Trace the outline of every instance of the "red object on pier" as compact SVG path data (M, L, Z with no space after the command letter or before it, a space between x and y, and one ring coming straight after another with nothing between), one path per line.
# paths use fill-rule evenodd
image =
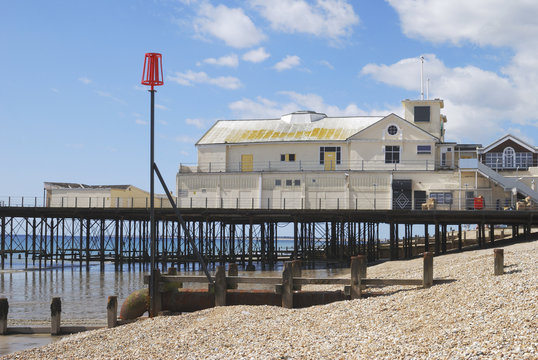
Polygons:
M146 53L145 56L144 65L141 84L151 86L151 90L153 90L153 87L163 85L162 55L159 53Z
M479 196L474 198L474 209L477 210L482 210L484 207L484 200L482 196Z

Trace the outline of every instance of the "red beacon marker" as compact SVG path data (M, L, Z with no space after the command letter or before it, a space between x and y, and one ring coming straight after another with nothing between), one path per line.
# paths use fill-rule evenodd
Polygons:
M151 86L151 90L154 90L154 86L159 86L163 85L162 55L159 53L146 53L145 56L144 65L141 84Z
M157 270L155 266L156 245L154 197L154 173L155 169L154 154L154 103L155 93L154 86L159 86L163 85L162 56L160 53L145 53L144 65L141 84L151 86L150 95L151 93L151 104L150 113L151 117L150 126L150 225L150 232L151 246L150 250L151 266L149 290L150 300L150 307L149 311L150 317L156 316L158 312L157 296L158 286L156 278Z

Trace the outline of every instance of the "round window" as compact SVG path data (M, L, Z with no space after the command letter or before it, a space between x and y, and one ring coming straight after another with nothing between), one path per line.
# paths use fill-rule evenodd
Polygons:
M398 131L398 128L394 125L390 125L387 130L387 132L391 135L396 135Z

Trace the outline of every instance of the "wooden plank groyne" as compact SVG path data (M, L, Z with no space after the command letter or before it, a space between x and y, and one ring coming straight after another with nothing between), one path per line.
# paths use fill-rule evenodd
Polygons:
M200 276L177 276L174 269L170 269L169 274L160 276L159 282L161 290L166 288L165 284L186 283L205 283L208 287L203 296L212 300L209 307L235 305L237 301L249 304L252 299L248 297L249 292L236 292L238 284L274 285L273 295L269 300L276 298L280 300L278 304L268 303L288 308L294 308L315 305L342 300L359 299L363 296L363 292L367 287L384 286L415 286L421 288L427 288L437 284L441 284L455 281L448 279L433 279L433 253L426 253L423 257L423 279L381 279L367 278L366 256L356 256L351 259L350 278L305 278L301 276L301 267L299 261L286 262L281 277L243 277L237 276L237 264L229 264L227 277L223 266L219 266L215 275L215 284L207 284L207 278ZM41 334L62 335L103 328L105 326L61 326L61 298L53 297L51 301L51 308L50 327L14 326L8 328L8 318L9 306L8 299L0 297L0 335L25 334ZM345 289L339 291L345 297L313 297L311 292L302 290L302 285L341 285ZM134 320L118 319L118 302L116 296L109 296L106 304L107 312L107 327L111 328L128 323ZM493 275L504 275L504 249L494 249ZM164 315L170 313L170 309L163 308L163 303L161 298L159 314ZM311 295L301 298L302 293ZM317 291L321 296L326 292ZM253 290L249 293L257 294Z
M217 266L213 284L209 283L205 276L184 276L175 275L176 269L170 269L167 275L157 275L156 282L159 289L156 313L162 310L177 312L200 310L208 307L232 305L271 305L292 308L308 307L338 301L362 298L362 291L367 287L378 286L415 286L425 288L431 287L432 285L454 281L446 279L438 280L433 278L433 253L427 251L423 256L423 279L379 279L367 278L367 258L363 255L353 256L351 260L350 278L306 278L302 276L300 260L285 262L281 277L245 277L237 276L237 264L229 264L227 277L224 266ZM333 291L306 291L301 287L305 285L341 285L344 289ZM168 284L182 284L184 283L197 283L206 285L207 289L174 289L171 295ZM237 290L239 284L254 284L268 286L272 286L274 290ZM149 276L145 276L144 282L149 285Z

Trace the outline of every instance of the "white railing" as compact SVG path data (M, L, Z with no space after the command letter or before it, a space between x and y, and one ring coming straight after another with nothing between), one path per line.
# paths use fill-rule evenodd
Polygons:
M387 171L410 170L423 170L431 171L440 167L441 163L428 160L403 160L397 163L387 163L383 160L364 160L342 161L341 162L333 161L321 164L319 161L306 161L298 160L293 162L287 161L273 161L231 162L227 163L219 162L204 162L196 164L180 164L179 169L180 173L199 173L228 172L261 171L265 172L296 171L370 171L383 170Z

